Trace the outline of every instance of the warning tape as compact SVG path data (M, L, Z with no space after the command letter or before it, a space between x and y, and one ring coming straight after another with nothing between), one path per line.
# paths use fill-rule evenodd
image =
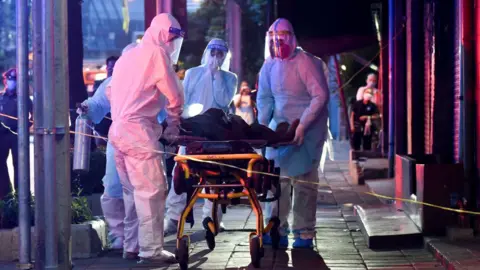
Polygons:
M183 155L176 153L157 150L139 146L141 148L154 152L161 154L166 154L181 157L192 161L214 165L235 169L241 171L248 173L257 174L274 177L278 177L283 180L288 180L300 184L311 185L319 187L330 187L329 185L317 183L313 183L305 180L290 178L292 177L283 176L271 173L250 170L229 164L224 163L215 161L207 160L203 160L191 157L187 155ZM423 202L415 200L388 196L379 194L372 192L356 191L344 189L335 188L335 189L330 188L331 191L348 191L357 193L361 193L383 199L405 202L434 208L446 211L453 212L461 214L476 215L480 215L480 212L458 209L432 204L427 202ZM71 131L69 132L72 134L77 134L87 136L93 138L98 138L103 140L108 141L108 138L102 136ZM0 116L2 116L17 120L18 118L0 113Z

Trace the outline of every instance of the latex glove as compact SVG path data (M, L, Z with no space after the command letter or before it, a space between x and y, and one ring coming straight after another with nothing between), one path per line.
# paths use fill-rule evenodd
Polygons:
M180 131L178 127L179 126L170 125L172 126L167 126L167 127L164 131L162 135L162 138L166 139L167 141L171 141L175 138L174 137L179 135Z
M295 134L295 136L292 142L298 146L302 145L304 141L304 135L305 129L303 125L301 123L297 128Z
M83 103L77 108L76 113L79 115L84 115L88 113L88 105L85 103Z

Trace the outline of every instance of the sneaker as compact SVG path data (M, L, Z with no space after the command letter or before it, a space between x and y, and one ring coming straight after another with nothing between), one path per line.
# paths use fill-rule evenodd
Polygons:
M279 247L288 247L289 242L288 240L288 236L286 235L284 236L280 236ZM268 246L272 245L272 240L270 235L268 234L264 234L263 237L263 244Z
M220 222L219 227L219 232L224 232L226 229L223 222Z
M110 247L110 249L115 250L121 250L123 249L123 245L124 239L123 237L116 237L118 238L114 238L112 242L111 240Z
M133 252L129 252L125 251L123 253L123 259L128 260L137 260L138 258L138 253Z
M171 235L176 234L177 232L178 222L179 221L168 218L165 218L164 223L164 235L165 237Z
M160 255L154 257L148 258L140 258L140 260L136 263L140 264L144 264L161 263L169 263L174 264L172 263L177 263L177 261L174 254L165 250L163 250Z
M295 238L292 247L295 248L312 249L313 247L313 239L307 239Z

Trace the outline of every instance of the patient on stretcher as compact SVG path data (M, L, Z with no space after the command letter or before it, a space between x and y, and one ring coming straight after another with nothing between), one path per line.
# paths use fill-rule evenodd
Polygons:
M278 124L277 129L274 131L265 126L255 123L248 125L241 117L234 115L224 113L221 109L212 108L201 114L182 120L180 127L180 135L189 136L202 137L214 141L247 140L259 140L266 141L268 145L272 145L291 142L294 139L295 131L299 124L299 120L296 120L290 125L286 122ZM165 121L163 125L165 129L167 125Z

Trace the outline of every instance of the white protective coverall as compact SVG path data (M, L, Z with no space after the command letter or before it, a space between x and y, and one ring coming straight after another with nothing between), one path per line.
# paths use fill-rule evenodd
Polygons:
M140 44L135 48L122 55L116 64L107 94L111 105L112 123L109 133L109 140L115 148L115 156L116 166L123 186L125 205L128 209L134 203L139 222L139 252L140 262L152 260L161 260L174 261L174 255L163 249L163 221L167 188L166 178L159 140L162 134L162 126L157 122L157 117L162 109L166 108L168 127L163 133L167 135L177 135L184 100L182 87L172 66L177 62L184 34L177 20L169 14L164 13L156 16L147 30ZM130 184L134 190L127 188Z
M290 22L284 19L279 19L270 27L266 40L266 60L260 71L259 84L259 91L257 97L258 119L261 124L269 126L272 130L276 129L277 124L285 121L291 123L297 119L301 119L294 141L297 145L286 146L275 149L267 148L266 157L274 160L281 170L281 175L291 179L282 178L282 194L279 202L267 203L265 209L266 222L271 217L278 215L280 220L280 234L284 236L288 234L289 226L287 219L291 208L290 190L293 184L293 221L292 228L296 238L307 239L313 239L315 231L317 195L317 186L296 182L296 179L318 184L319 178L318 168L327 132L328 106L329 94L326 80L320 60L297 47L296 39Z
M109 240L113 249L123 249L128 252L138 252L138 221L136 217L135 208L125 209L124 204L122 187L115 164L114 154L114 150L111 144L107 142L106 157L106 168L105 175L102 180L104 187L104 192L101 198L101 205L103 213L109 228ZM82 103L82 107L86 109L86 116L96 124L100 123L103 119L110 111L110 103L106 95L106 90L111 80L111 76L102 82L93 96ZM125 53L136 46L135 42L125 47L121 54ZM133 212L127 216L134 219L125 219L125 210ZM124 231L124 222L130 224ZM124 244L125 237L127 240ZM83 113L81 110L79 113Z
M237 76L233 73L229 71L231 55L226 42L220 39L212 39L208 44L204 52L200 66L192 68L186 71L185 77L183 83L185 94L184 117L186 118L195 116L204 112L211 108L217 108L226 111L235 93L238 82ZM168 194L167 203L167 211L165 227L166 234L175 233L177 229L176 225L185 206L186 200L186 194L177 195L172 187ZM203 209L203 218L210 216L213 203L206 199ZM222 213L219 206L218 215L219 222L221 223ZM179 154L185 154L185 147L180 147Z

